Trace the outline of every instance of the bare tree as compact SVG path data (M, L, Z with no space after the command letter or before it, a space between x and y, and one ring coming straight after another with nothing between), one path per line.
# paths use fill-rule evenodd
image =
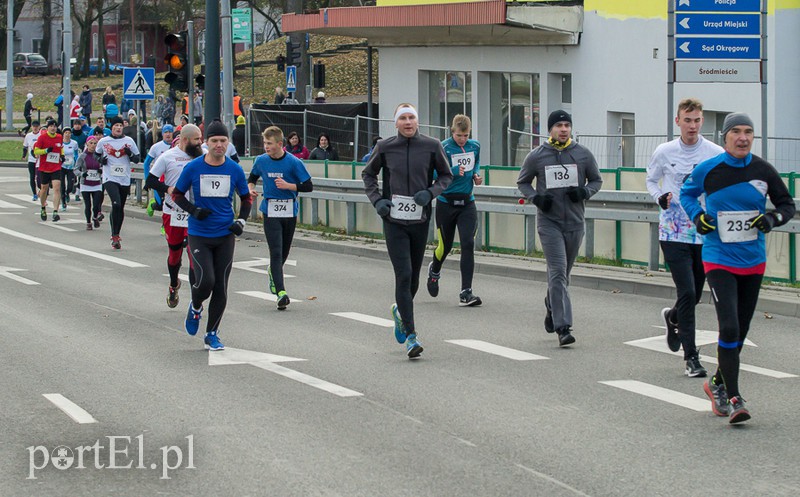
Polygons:
M52 0L42 0L41 4L42 10L43 34L42 39L41 54L45 59L49 61L49 56L52 33L51 32L53 16L52 11Z
M18 0L14 2L13 19L11 25L15 26L25 4L22 0ZM8 20L6 19L7 9L3 8L0 14L0 32L5 33L8 25ZM0 40L0 53L7 54L6 50L13 50L14 47L7 47L6 38L7 37L3 36ZM6 62L5 57L0 62L0 68L6 69Z

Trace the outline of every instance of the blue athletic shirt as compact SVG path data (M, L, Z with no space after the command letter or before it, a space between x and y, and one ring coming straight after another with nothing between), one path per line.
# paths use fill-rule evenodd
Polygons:
M202 221L190 215L188 225L188 231L190 235L212 238L226 236L231 233L228 229L234 221L233 196L234 190L240 195L249 194L249 189L244 172L241 166L228 157L221 166L212 166L206 163L205 156L200 156L186 164L175 186L180 192L185 192L188 198L192 199L195 206L212 210L211 214ZM227 177L227 192L224 191Z
M694 219L704 211L699 201L700 195L705 194L706 213L716 220L717 229L704 236L704 242L702 254L703 261L735 268L751 268L766 262L765 238L763 233L757 229L757 237L753 240L734 243L724 243L720 238L720 230L727 227L720 223L718 213L725 211L732 212L751 211L766 212L766 196L768 195L778 211L782 211L786 223L794 214L794 203L778 172L770 164L759 157L749 154L741 160L725 152L719 155L702 162L696 167L684 184L680 193L681 204L690 219Z
M476 140L468 139L463 148L456 144L455 140L451 137L443 141L442 145L451 167L451 172L453 176L453 181L445 191L437 197L437 201L448 203L444 195L449 194L457 194L470 195L469 201L474 201L473 190L473 175L479 174L480 154L480 143ZM470 171L465 171L463 176L459 176L459 165L453 163L453 155L465 154L474 153L474 168Z
M265 153L256 158L250 174L262 178L262 185L263 199L258 209L268 218L268 199L293 199L294 209L293 215L298 216L299 202L296 201L298 196L297 191L280 189L275 186L275 178L281 178L288 183L299 184L307 181L312 178L305 167L303 161L289 153L285 153L281 159L274 159Z

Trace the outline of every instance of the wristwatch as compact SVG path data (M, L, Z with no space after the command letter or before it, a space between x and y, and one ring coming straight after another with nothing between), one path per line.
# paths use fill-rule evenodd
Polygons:
M773 213L778 223L782 223L783 221L783 216L782 214L778 212L775 212Z

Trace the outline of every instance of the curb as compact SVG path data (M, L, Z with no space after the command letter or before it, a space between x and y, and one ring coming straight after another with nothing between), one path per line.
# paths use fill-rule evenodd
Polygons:
M668 272L651 272L644 269L617 267L575 263L570 279L570 285L587 289L659 298L670 304L676 300L676 290ZM337 235L337 240L324 237L317 231L297 230L293 242L294 247L389 261L383 240L378 240ZM545 260L511 255L477 252L475 256L475 273L479 274L521 279L543 283L548 281ZM800 317L800 289L788 288L767 285L762 287L756 311L790 317ZM243 237L247 240L266 241L263 230L248 222ZM161 217L148 217L142 208L130 205L126 209L126 216L157 222ZM449 270L459 271L459 255L452 255L445 260L444 267ZM711 293L705 289L702 302L711 303ZM423 268L431 261L430 255L426 255Z

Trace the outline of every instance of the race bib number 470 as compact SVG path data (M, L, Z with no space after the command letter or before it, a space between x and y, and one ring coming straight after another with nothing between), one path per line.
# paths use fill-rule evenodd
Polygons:
M230 192L230 176L226 175L216 175L200 174L200 195L203 197L227 197Z
M564 165L557 165L545 166L545 177L547 189L574 187L578 187L578 173L576 164L566 164Z
M752 241L757 239L758 234L758 230L750 225L749 220L755 217L760 213L756 210L750 211L719 211L717 215L720 240L725 243L736 243Z
M392 198L393 207L391 208L390 217L400 220L421 220L423 211L423 207L417 204L411 196L393 195Z

